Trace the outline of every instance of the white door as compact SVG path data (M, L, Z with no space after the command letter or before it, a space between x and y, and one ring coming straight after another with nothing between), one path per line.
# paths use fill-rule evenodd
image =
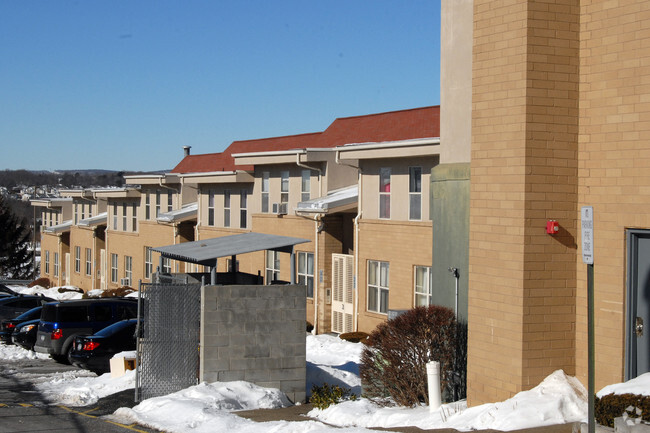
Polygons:
M332 254L332 292L333 296L332 303L332 331L336 333L341 333L352 332L354 329L354 259L353 255L336 254Z
M107 266L106 261L106 250L101 248L100 253L100 289L105 290L106 288L106 270Z

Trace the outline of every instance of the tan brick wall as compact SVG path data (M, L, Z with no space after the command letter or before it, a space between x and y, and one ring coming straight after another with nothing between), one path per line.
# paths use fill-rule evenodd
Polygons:
M412 309L414 305L414 266L431 266L432 260L432 222L411 222L361 219L358 250L359 254L358 294L359 298L359 315L358 319L359 331L370 332L379 324L387 320L387 315L367 311L367 260L373 260L389 262L389 296L388 309Z
M469 334L468 391L470 404L502 400L537 384L555 369L562 368L572 375L574 366L576 225L575 221L577 188L577 69L578 11L573 2L522 1L475 1L474 13L473 96L470 228ZM561 229L553 238L545 233L545 226L548 219L559 220Z
M607 2L581 1L580 87L579 204L594 206L595 257L596 388L623 380L624 370L624 331L626 283L626 255L625 228L650 228L650 116L650 86L648 66L650 59L650 5L645 0ZM584 382L587 374L586 271L580 259L578 265L577 312L577 343L576 366L578 375Z

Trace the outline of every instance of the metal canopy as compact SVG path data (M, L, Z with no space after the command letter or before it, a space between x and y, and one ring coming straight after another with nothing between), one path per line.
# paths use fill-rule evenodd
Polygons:
M153 248L153 251L159 252L162 257L208 266L214 266L216 259L223 257L229 257L257 251L270 250L289 253L293 253L293 245L310 242L306 239L251 232L197 241L189 242L168 246Z

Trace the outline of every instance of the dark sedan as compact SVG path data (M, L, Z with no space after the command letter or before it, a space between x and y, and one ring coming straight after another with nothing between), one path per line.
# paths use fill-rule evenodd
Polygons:
M28 350L33 351L40 319L36 319L21 323L17 326L12 335L12 342L16 345L20 346Z
M98 374L102 374L110 371L110 359L116 354L125 351L132 351L136 349L136 331L137 319L128 319L116 323L105 328L91 336L76 336L74 342L74 348L70 354L70 359L74 365L94 372Z
M11 337L17 326L24 322L29 321L40 318L42 307L43 306L39 306L21 314L12 319L6 319L1 322L0 327L0 340L6 344L12 344L12 340Z

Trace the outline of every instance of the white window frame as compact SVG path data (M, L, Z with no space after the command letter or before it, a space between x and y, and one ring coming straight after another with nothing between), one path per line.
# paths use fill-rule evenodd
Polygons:
M281 190L280 199L280 203L289 203L289 193L290 177L290 173L287 169L280 172L280 179L281 185L280 192Z
M265 267L265 280L266 284L271 284L272 281L279 279L280 271L280 265L279 252L270 250L266 250Z
M123 225L122 229L123 231L127 231L128 220L127 211L127 203L122 203L122 221Z
M297 272L298 284L305 284L307 287L307 298L314 298L314 253L310 252L298 252L297 255L298 264L297 267Z
M301 171L301 201L304 202L310 200L311 196L311 170L305 169Z
M389 294L389 262L373 260L368 260L367 274L367 308L369 312L384 314L388 314Z
M155 211L155 218L157 219L159 217L161 209L161 192L160 190L156 190L156 194Z
M246 190L241 190L240 193L240 228L244 229L247 228L247 211L248 191Z
M75 272L80 274L81 270L81 247L79 246L75 246L75 259L74 257L75 263Z
M265 213L269 212L270 188L270 173L269 171L262 172L261 187L261 212Z
M150 193L148 190L145 195L145 220L150 220L151 218L151 210Z
M145 267L144 272L145 270L145 279L150 280L152 276L153 272L153 255L152 248L150 247L145 247L145 264L144 262Z
M117 283L118 281L118 254L112 253L111 254L111 282L113 283Z
M422 167L418 166L409 167L409 220L418 221L422 219Z
M173 193L172 191L168 191L167 194L167 212L171 212L173 209Z
M208 193L208 226L215 226L215 191L213 190L209 190Z
M133 286L132 277L132 268L133 260L131 256L125 256L127 255L124 256L125 260L125 278L129 278L129 285Z
M112 207L113 209L112 214L113 226L113 230L117 230L118 228L118 204L115 202Z
M50 270L50 252L51 251L47 250L45 252L45 274L48 274L49 276Z
M231 192L229 189L225 189L223 195L224 220L223 225L225 227L230 227L231 221L231 217L230 219L231 213Z
M78 224L79 216L78 203L75 203L74 206L74 224L76 225Z
M381 167L379 175L379 212L378 214L380 219L390 219L391 215L391 183L392 171L390 167Z
M172 272L172 263L171 259L167 257L163 257L162 264L162 268L161 272L164 273L171 274Z
M54 267L53 271L54 271L53 275L56 277L60 276L59 275L59 254L60 253L56 252L54 254L54 261L53 263Z
M136 232L138 224L137 223L137 203L135 202L133 203L132 204L132 232Z
M86 248L85 250L86 254L85 263L85 274L89 276L92 275L92 249L90 248Z
M414 268L414 306L427 306L431 304L432 288L432 270L431 266L416 266Z

